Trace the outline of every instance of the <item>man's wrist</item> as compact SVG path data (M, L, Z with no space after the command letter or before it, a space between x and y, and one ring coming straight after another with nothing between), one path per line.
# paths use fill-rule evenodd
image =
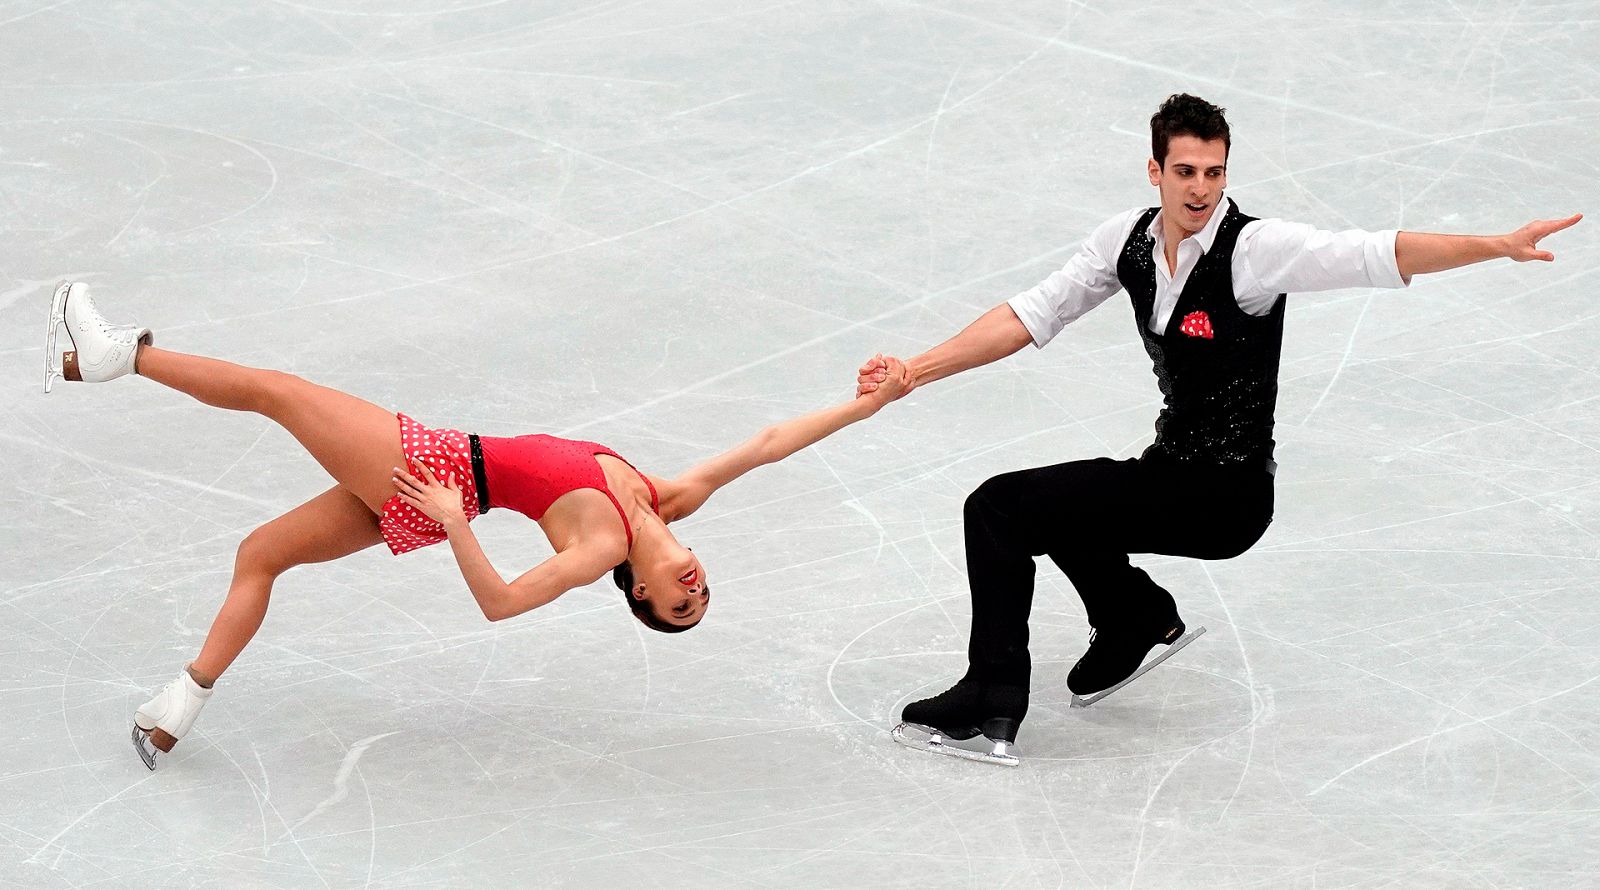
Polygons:
M905 364L907 371L907 383L906 390L907 394L922 382L924 377L930 370L930 361L927 352L909 359Z
M1510 258L1514 255L1513 233L1508 233L1497 236L1491 238L1494 258Z

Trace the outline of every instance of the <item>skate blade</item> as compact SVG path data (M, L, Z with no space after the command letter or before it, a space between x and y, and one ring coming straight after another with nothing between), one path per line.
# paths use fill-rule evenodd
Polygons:
M58 330L65 324L64 314L65 304L70 282L63 281L59 283L53 295L51 313L47 329L47 340L45 352L44 393L50 393L53 380L64 379L61 363L61 355L56 348Z
M958 740L950 739L938 730L916 724L902 722L891 729L891 735L897 743L917 750L979 762L1012 767L1018 766L1020 762L1015 746L1003 740L992 740L980 734L968 740Z
M132 733L132 742L141 759L150 771L156 770L156 757L157 751L150 741L147 733L135 724Z
M1073 695L1070 704L1070 708L1084 708L1090 706L1123 688L1182 649L1207 630L1203 626L1199 626L1195 630L1187 632L1171 644L1157 656L1144 664L1128 678L1108 689L1086 696Z

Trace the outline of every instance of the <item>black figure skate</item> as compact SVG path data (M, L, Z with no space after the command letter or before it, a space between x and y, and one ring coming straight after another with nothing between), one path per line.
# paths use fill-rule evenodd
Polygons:
M999 765L1016 766L1021 762L1014 747L1016 734L1027 709L1027 690L1023 686L988 684L965 678L950 689L936 696L909 704L902 710L902 721L891 730L892 737L901 744L928 752Z
M1075 708L1088 707L1121 689L1170 657L1206 631L1202 626L1189 633L1181 619L1174 617L1169 621L1153 626L1137 628L1096 629L1092 632L1088 649L1069 673L1068 686L1073 695L1069 706ZM1146 663L1141 663L1150 650L1158 645L1166 645L1166 649Z

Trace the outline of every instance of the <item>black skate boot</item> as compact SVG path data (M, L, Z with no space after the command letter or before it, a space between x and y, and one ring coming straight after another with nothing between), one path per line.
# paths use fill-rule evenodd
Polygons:
M1183 648L1206 630L1202 626L1190 634L1181 618L1173 617L1157 624L1133 627L1097 628L1092 632L1088 649L1068 674L1068 686L1073 695L1071 707L1086 707L1120 689ZM1168 649L1141 666L1149 651L1157 645L1166 645Z
M890 733L900 743L920 750L1000 765L1015 766L1020 762L1014 747L1015 737L1028 708L1027 689L1018 685L985 684L975 680L965 679L937 696L908 704L902 711L902 721ZM983 740L964 746L951 743L975 740L981 736Z

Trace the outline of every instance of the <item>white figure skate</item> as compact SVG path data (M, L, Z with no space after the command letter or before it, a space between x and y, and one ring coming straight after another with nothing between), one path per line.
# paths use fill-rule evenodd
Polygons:
M141 759L150 770L156 769L156 752L169 753L174 746L192 727L199 713L215 689L201 687L185 669L152 699L137 709L132 736L133 743Z
M149 329L130 325L110 325L99 313L89 295L88 284L61 282L54 292L46 340L44 389L48 394L55 379L86 382L103 382L134 372L139 345L153 345L153 334Z

